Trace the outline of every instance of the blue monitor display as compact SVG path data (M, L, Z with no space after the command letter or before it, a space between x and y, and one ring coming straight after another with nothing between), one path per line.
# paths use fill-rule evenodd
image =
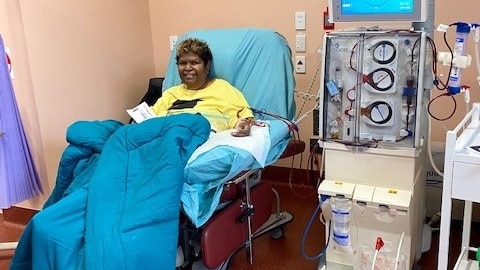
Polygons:
M331 22L345 22L368 21L424 21L425 11L425 0L330 0L330 10L332 11Z

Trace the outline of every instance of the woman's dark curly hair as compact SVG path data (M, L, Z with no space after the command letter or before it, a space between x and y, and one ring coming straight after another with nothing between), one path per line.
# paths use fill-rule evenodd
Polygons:
M206 42L196 38L189 38L180 42L177 47L176 54L176 58L177 64L181 55L188 53L192 53L200 57L203 61L205 65L206 65L212 61L212 54L210 49L207 43Z

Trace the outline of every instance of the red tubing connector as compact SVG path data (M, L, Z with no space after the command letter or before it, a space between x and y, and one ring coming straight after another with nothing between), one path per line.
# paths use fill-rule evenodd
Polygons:
M384 245L384 243L381 237L377 237L376 242L375 248L376 250L380 250Z

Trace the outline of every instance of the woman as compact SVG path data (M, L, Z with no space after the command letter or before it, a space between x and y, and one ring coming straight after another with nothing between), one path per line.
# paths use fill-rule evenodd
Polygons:
M222 79L209 77L212 60L212 53L208 46L205 42L195 38L189 38L178 44L176 54L177 67L182 84L168 88L152 107L153 110L157 116L162 116L180 113L199 113L208 119L211 125L212 131L217 132L230 129L234 129L231 134L238 137L250 135L251 122L253 118L253 114L249 108L248 103L242 93L228 82Z

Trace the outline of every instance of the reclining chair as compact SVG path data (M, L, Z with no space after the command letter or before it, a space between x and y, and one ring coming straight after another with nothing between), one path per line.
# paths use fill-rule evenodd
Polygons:
M274 238L283 236L285 224L294 219L291 214L279 210L278 197L268 184L260 181L262 168L272 164L280 158L303 152L305 145L297 141L297 137L292 135L297 128L293 122L295 112L293 66L291 60L291 52L285 39L277 33L263 29L226 29L197 31L188 33L182 37L194 36L207 41L214 55L211 72L212 76L226 79L243 92L258 119L266 125L257 129L263 132L261 137L251 136L238 138L249 142L242 149L228 144L235 139L229 135L227 142L221 142L204 153L198 153L206 144L215 141L212 137L199 147L186 137L184 141L196 150L183 169L183 160L172 158L182 164L182 168L149 166L142 159L150 152L138 146L164 147L171 151L177 151L177 145L167 145L160 134L167 133L172 136L188 128L189 134L201 128L202 140L208 131L201 121L181 115L177 117L154 119L138 125L124 125L117 121L79 121L71 125L67 132L70 144L66 149L60 163L56 186L45 206L28 224L19 243L2 243L0 249L16 249L14 269L24 269L32 265L59 265L59 269L87 262L92 265L103 265L107 257L109 269L127 264L154 268L165 260L169 266L174 262L174 247L178 240L165 232L177 231L177 220L171 221L178 211L162 211L164 220L157 220L154 225L150 220L155 213L162 210L159 204L166 201L179 205L176 190L182 190L181 199L185 219L181 223L181 241L186 259L179 267L183 267L201 257L205 267L212 269L227 268L229 259L237 250L247 247L249 263L253 262L252 239L269 231ZM165 89L179 83L174 54L172 56L161 88ZM143 187L143 169L148 168L148 172L157 175L154 192L136 192ZM122 248L130 243L137 243L140 239L145 242L144 249L140 254L136 246L129 249ZM251 147L265 150L260 160L245 149ZM140 213L136 210L152 202L157 209ZM197 124L193 127L173 125L173 121L187 121ZM161 235L169 240L160 242L150 241L152 234ZM168 251L159 255L155 247L168 247ZM123 200L131 194L140 195L138 200ZM154 143L146 142L145 131L155 139ZM160 129L166 123L172 124L175 129ZM276 212L272 214L272 206L277 196ZM113 208L117 207L122 211L106 211L105 207ZM124 223L116 224L120 214ZM183 181L165 181L164 175L171 179ZM151 260L138 260L139 254L143 257ZM118 234L116 230L125 230L125 234ZM126 158L130 152L135 158ZM103 233L109 233L108 242ZM125 139L135 143L125 144ZM115 196L111 196L111 190L115 190ZM131 237L132 231L137 237ZM88 189L83 188L88 182ZM174 182L175 191L171 189ZM227 200L224 204L221 197ZM99 252L109 255L102 256Z
M242 91L254 111L256 119L267 120L269 127L271 142L265 164L260 164L239 149L230 150L230 146L220 145L209 151L207 155L214 156L215 162L208 158L205 163L187 165L185 174L187 185L191 176L199 178L205 176L198 171L206 172L205 177L213 177L213 183L221 183L213 193L213 200L216 207L213 213L205 215L208 219L200 215L193 215L187 211L181 225L180 242L185 260L177 263L178 270L189 266L195 261L201 259L203 269L226 269L232 255L245 246L247 253L247 261L253 264L252 240L256 237L267 233L274 238L283 237L285 225L294 218L290 213L280 211L280 200L277 192L260 179L263 167L272 164L280 158L286 158L303 152L306 144L295 137L296 126L293 122L295 113L294 92L295 83L291 58L291 51L284 37L273 31L265 29L232 29L200 30L187 33L180 37L178 41L190 37L195 37L206 41L210 46L213 56L211 76L225 79ZM163 89L179 83L174 51L170 58L163 84ZM218 162L218 157L227 154L228 158L222 158L222 162Z

